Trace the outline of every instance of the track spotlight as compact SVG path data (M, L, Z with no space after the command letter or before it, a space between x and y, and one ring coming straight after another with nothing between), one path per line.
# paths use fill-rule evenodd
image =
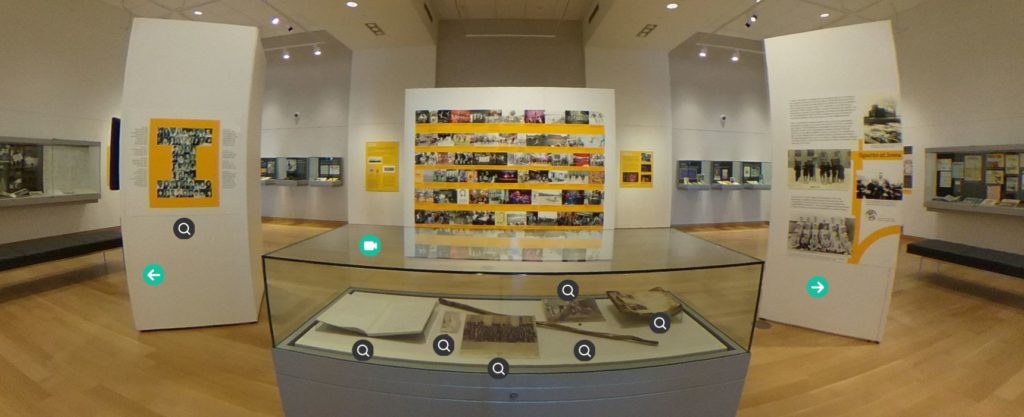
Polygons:
M316 56L320 56L322 55L322 51L320 47L318 46L314 46L314 49L313 54Z
M748 28L752 27L753 24L757 22L758 18L756 14L750 16L745 24L746 27Z
M732 62L738 62L740 58L740 54L738 50L736 52L735 50L732 56L731 59Z
M289 60L291 56L290 55L289 51L286 49L284 49L282 55L282 59L287 60Z
M700 52L699 50L698 56L701 58L706 58L707 56L707 51L708 53L707 47L701 47Z

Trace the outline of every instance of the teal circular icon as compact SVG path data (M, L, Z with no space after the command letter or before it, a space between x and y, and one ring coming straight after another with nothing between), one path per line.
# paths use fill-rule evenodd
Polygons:
M359 246L360 253L364 256L372 257L379 254L381 250L381 242L379 238L374 235L366 235L361 238Z
M829 286L827 281L824 277L820 276L815 276L807 282L806 290L808 294L811 298L819 299L824 297L828 294L829 290Z
M156 287L162 284L165 279L165 275L163 267L157 264L149 264L143 269L142 278L145 283L150 286Z

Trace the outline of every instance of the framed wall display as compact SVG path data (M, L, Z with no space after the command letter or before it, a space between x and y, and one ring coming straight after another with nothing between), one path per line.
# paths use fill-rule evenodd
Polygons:
M150 119L149 131L149 148L148 160L149 196L150 208L200 208L219 207L220 170L219 166L220 148L220 120Z
M714 161L712 164L712 183L720 185L737 185L741 184L740 179L737 178L737 173L735 170L734 162L730 161Z
M597 111L575 109L561 110L517 109L492 109L483 110L427 109L415 111L415 173L414 222L417 228L545 230L600 230L604 227L605 169L606 157L603 115ZM642 156L637 154L637 180L639 184L641 165L653 163L648 152L648 162L641 164ZM644 173L650 183L650 171Z
M649 151L620 151L620 188L653 188L653 152Z
M1023 145L998 145L993 146L936 148L926 150L929 191L924 203L927 208L933 210L952 210L1024 216L1024 207L1020 207L1020 151L1024 149Z
M677 162L677 188L693 190L708 189L710 187L707 175L705 175L705 161L693 160L682 160Z

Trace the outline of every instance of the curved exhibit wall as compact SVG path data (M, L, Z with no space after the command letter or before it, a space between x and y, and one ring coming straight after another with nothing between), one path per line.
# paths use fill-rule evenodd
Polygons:
M42 237L115 226L120 222L120 196L107 187L107 160L109 145L111 117L119 115L125 58L127 53L129 20L127 15L117 8L98 1L82 2L78 0L50 0L46 1L4 1L0 21L0 48L7 58L0 60L0 115L0 136L34 138L58 138L101 142L101 197L97 203L8 208L0 209L0 244Z

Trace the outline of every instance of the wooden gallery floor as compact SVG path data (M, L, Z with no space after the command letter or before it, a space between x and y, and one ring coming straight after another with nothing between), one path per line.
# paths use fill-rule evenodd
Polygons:
M256 324L200 329L138 333L133 328L120 251L107 251L106 260L99 254L0 273L0 416L128 416L135 417L158 416L278 416L282 414L269 351L270 342L265 313ZM756 331L752 363L739 414L744 417L821 416L1024 417L1024 281L926 260L920 273L918 257L901 253L885 341L879 345L777 324ZM700 229L692 233L758 257L765 256L766 228ZM327 224L264 223L265 249L271 250L330 229Z

